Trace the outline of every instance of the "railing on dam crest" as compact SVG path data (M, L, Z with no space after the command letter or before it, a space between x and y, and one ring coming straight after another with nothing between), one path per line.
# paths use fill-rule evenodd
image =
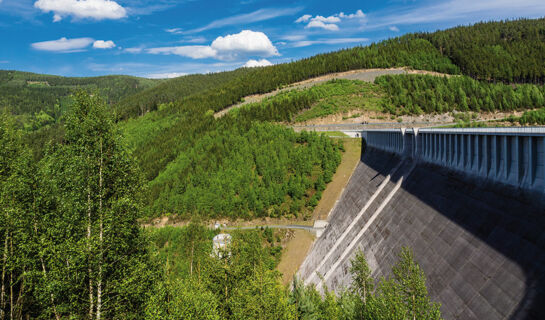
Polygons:
M367 146L394 153L420 161L436 164L447 168L526 189L534 190L545 193L545 128L466 128L460 129L389 129L365 130L361 132L361 136L366 142Z

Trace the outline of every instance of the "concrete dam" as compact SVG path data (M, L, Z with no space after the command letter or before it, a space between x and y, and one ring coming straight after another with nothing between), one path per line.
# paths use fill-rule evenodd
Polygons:
M359 132L363 145L361 159L342 195L329 216L329 224L321 237L317 239L299 270L298 275L305 283L320 286L325 283L329 289L339 291L350 285L350 260L359 249L364 252L375 279L389 275L400 249L406 245L413 249L416 260L426 273L428 288L433 301L440 302L444 319L545 319L545 128L478 128L473 129L427 129L369 130Z

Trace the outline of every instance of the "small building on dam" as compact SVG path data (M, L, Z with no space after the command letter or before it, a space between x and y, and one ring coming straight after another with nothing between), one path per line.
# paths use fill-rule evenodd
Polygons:
M389 275L400 249L405 246L412 248L417 261L427 274L427 285L433 300L442 303L441 310L445 319L545 319L545 128L476 128L472 129L424 129L368 130L360 132L363 145L361 159L338 203L329 216L329 224L322 235L314 244L298 273L305 283L320 286L325 283L329 289L339 290L350 285L350 259L359 249L364 252L375 279Z

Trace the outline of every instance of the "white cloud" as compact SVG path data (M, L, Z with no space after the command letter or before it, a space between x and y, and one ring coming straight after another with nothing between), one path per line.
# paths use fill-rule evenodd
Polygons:
M363 12L362 10L357 10L355 14L353 14L345 15L343 12L339 13L339 17L341 18L354 19L356 18L361 19L365 18L366 16Z
M430 2L429 4L417 7L410 7L410 9L390 9L373 13L370 17L370 22L366 29L370 30L382 28L394 25L421 25L427 23L434 23L439 22L443 24L456 25L481 21L520 18L518 17L538 18L543 16L545 12L545 1L541 0L519 0L515 1L509 0L448 0L450 1Z
M313 20L314 21L310 21L305 28L320 28L331 31L338 31L339 29L339 27L335 24L327 24L321 21Z
M186 37L180 40L179 42L186 43L203 43L207 42L207 40L206 38L201 36L196 36L198 37Z
M298 41L306 39L307 37L306 35L298 34L289 34L281 37L282 40L294 41Z
M93 43L93 48L100 49L110 49L116 47L115 43L114 42L110 40L106 41L102 40L98 40Z
M173 28L169 29L165 29L166 32L174 34L180 34L182 33L182 29L180 28Z
M169 72L171 73L156 73L147 75L146 77L152 79L168 79L175 78L187 75L187 73L173 72Z
M398 32L400 31L398 27L394 26L390 26L389 29L390 31L394 32Z
M340 29L338 24L348 20L357 20L358 22L362 22L366 19L366 15L364 14L362 10L357 10L356 13L346 15L342 12L326 17L319 15L313 17L307 14L302 16L295 21L295 23L307 23L304 29L317 28L333 31L337 31Z
M80 38L68 39L64 37L60 39L48 41L32 43L31 45L34 49L43 51L58 52L74 52L81 51L86 48L95 40L91 38Z
M167 55L172 54L191 58L196 59L211 58L216 57L217 51L209 46L180 46L176 47L168 47L152 48L145 50L151 54L163 54Z
M34 7L38 8L44 12L54 12L53 22L57 22L68 16L72 16L79 19L88 18L97 20L110 19L118 19L126 17L127 15L126 9L124 8L116 2L111 0L39 0L34 3Z
M171 54L178 55L195 59L213 58L223 60L234 60L245 57L252 56L267 57L279 55L278 50L264 33L248 30L244 30L239 33L228 35L224 37L220 36L213 41L210 46L188 46L166 47L150 48L145 51L151 54Z
M227 26L243 24L246 25L250 23L268 20L276 18L283 16L287 16L292 15L298 12L303 8L300 7L293 8L285 8L279 9L267 8L258 10L250 13L242 14L216 20L203 27L185 31L184 33L196 33L212 29L219 28Z
M244 67L250 68L257 67L261 67L274 65L271 62L265 59L258 60L250 59L244 65Z
M306 14L302 16L296 20L295 19L295 23L308 22L312 17L312 15Z
M249 30L244 30L239 33L216 38L210 46L218 52L218 56L228 60L236 58L241 55L267 57L280 55L279 54L276 48L265 34L261 32L256 32Z
M304 47L319 44L330 44L328 45L337 44L358 43L368 42L370 40L367 38L336 38L332 39L309 40L307 40L297 41L291 44L292 47Z
M133 47L129 48L126 48L125 47L124 52L138 54L136 53L141 53L143 50L143 48L139 47Z
M312 17L311 21L318 21L326 23L338 23L342 20L337 16L333 16L325 17L321 16L317 16L313 18Z

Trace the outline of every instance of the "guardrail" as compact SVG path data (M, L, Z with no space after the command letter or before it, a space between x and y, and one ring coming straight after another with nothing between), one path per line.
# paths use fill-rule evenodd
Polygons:
M394 153L421 161L435 164L459 171L526 189L536 190L545 193L545 128L539 127L525 127L523 128L475 128L415 129L375 129L363 130L360 135L365 139L367 146Z

